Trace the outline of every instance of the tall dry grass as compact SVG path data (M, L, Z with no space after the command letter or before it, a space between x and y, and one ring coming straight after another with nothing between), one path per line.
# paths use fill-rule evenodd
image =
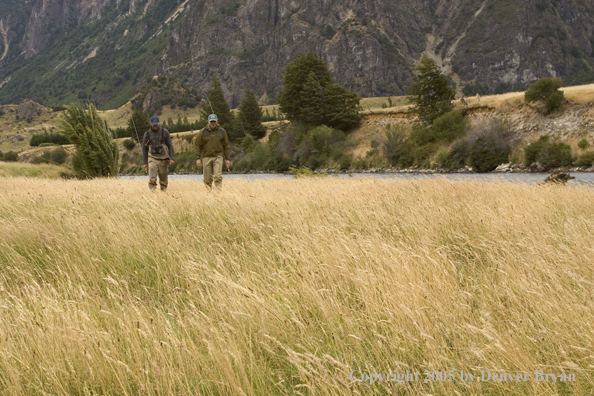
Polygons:
M504 394L518 395L591 394L593 390L594 300L593 246L594 192L586 187L554 187L482 182L350 180L327 178L319 180L227 181L221 194L206 194L202 182L172 181L168 194L149 193L145 181L119 180L79 181L50 181L3 178L0 198L0 395L289 395L400 394L463 395ZM408 370L423 374L424 370L457 370L454 382L369 383L350 381L350 373L388 373ZM527 382L463 382L458 379L460 369L480 376L480 371L531 374ZM576 382L535 382L535 369L550 373L574 373Z

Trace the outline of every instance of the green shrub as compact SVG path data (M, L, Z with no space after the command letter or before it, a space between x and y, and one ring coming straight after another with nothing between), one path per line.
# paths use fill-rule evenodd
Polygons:
M578 143L578 147L583 150L589 147L589 143L587 139L583 139Z
M548 113L559 107L565 100L563 91L558 90L562 84L562 78L543 78L530 85L528 89L525 93L525 102L534 102L539 101L545 103Z
M431 128L421 123L415 123L410 131L410 141L417 145L421 146L435 141L436 139Z
M548 136L541 136L539 140L528 145L525 149L525 165L528 166L535 162L541 163L547 170L558 167L570 166L572 162L571 146L563 143L551 143Z
M409 140L408 135L409 133L407 128L399 125L388 125L385 132L386 136L386 139L384 143L384 150L388 163L392 166L403 168L407 168L413 165L415 160L414 153L414 144Z
M508 162L511 151L511 147L507 144L503 144L494 137L486 136L480 137L472 144L468 161L475 171L480 173L489 172L497 168L500 164Z
M577 159L576 165L581 167L584 166L589 167L593 165L594 165L594 152L588 152L583 154Z
M430 168L430 158L437 150L437 146L432 144L428 144L423 146L415 148L414 151L414 159L415 159L414 163L419 166L423 168Z
M136 145L136 141L133 139L129 138L129 139L124 140L123 145L127 150L133 150Z
M53 163L59 165L63 164L66 160L69 155L69 154L63 147L59 147L49 153L49 160Z
M441 167L446 167L447 165L448 154L449 152L447 148L439 148L436 154L435 161L436 164Z
M18 161L18 153L12 150L5 153L4 153L3 157L3 161L8 162L14 162Z
M466 133L469 124L467 119L460 113L456 111L450 111L438 117L433 121L432 128L432 136L437 140L444 140L448 142L452 142L463 137Z
M509 124L503 121L495 119L483 125L477 127L472 131L471 138L472 143L468 157L468 163L476 171L482 173L491 171L501 164L509 162L509 157L511 153L511 143L513 132Z
M549 144L549 136L544 135L540 137L536 142L529 143L524 149L525 153L525 160L524 165L529 166L533 163L537 162L540 154L544 147Z
M307 167L311 169L317 169L323 167L328 167L336 164L331 163L333 159L346 150L347 143L345 133L340 130L321 125L307 132L302 138L298 146L293 159L301 166Z
M568 166L572 165L572 156L571 147L564 143L551 143L546 145L540 153L538 159L541 164L548 170L554 168Z
M70 144L70 140L62 134L58 133L49 133L48 131L44 131L44 133L40 134L34 134L31 138L29 143L31 147L36 147L44 145L46 146L51 145L59 145Z

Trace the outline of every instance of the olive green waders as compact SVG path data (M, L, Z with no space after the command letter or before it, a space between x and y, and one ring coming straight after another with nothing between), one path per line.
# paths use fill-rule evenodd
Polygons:
M157 175L159 178L160 188L163 192L167 189L168 183L168 169L170 161L169 158L161 159L156 159L152 157L148 157L149 188L152 190L156 189L157 185Z

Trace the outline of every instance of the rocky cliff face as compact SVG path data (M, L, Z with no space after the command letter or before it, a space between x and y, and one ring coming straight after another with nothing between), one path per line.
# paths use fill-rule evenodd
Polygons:
M363 96L402 95L412 80L414 62L425 52L432 56L455 81L478 81L491 89L522 88L542 77L562 77L569 83L594 82L594 3L578 0L364 0L283 1L279 0L101 0L27 0L23 2L0 0L0 30L0 98L0 102L17 102L28 96L49 106L87 97L102 105L111 107L130 98L152 75L165 75L179 80L203 95L213 74L218 75L232 105L239 103L245 84L250 84L258 94L274 98L281 88L284 67L295 53L313 51L326 62L336 82Z

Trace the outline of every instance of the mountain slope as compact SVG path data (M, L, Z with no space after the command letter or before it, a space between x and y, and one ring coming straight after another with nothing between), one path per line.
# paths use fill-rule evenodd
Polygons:
M197 99L204 96L212 74L218 75L232 107L239 103L244 86L248 84L264 99L273 100L281 88L283 68L295 53L313 51L323 58L336 81L363 96L403 95L412 80L414 62L426 51L457 81L478 82L481 89L493 92L525 87L541 77L560 76L570 85L594 82L594 3L578 0L415 0L319 1L283 2L279 0L219 0L24 0L0 0L0 103L16 103L27 97L48 106L56 106L78 100L91 100L104 109L117 107L129 99L157 74L176 80Z

